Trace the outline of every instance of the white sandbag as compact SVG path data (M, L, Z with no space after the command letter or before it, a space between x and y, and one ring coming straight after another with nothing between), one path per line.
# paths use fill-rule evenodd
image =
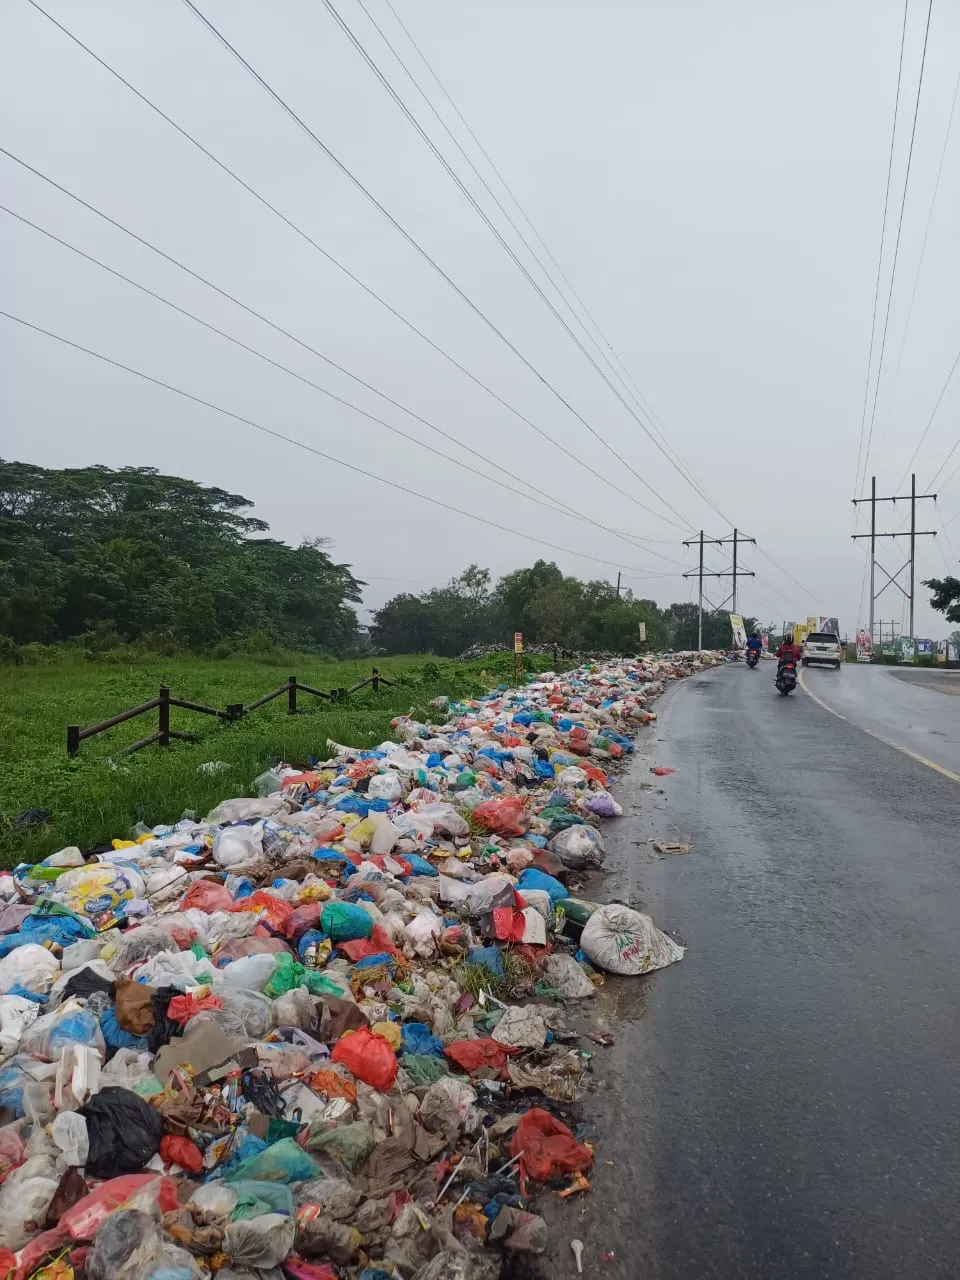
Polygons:
M581 948L591 962L608 972L624 975L637 975L665 967L683 957L684 949L656 927L650 917L621 904L608 904L594 912L584 927L581 939Z

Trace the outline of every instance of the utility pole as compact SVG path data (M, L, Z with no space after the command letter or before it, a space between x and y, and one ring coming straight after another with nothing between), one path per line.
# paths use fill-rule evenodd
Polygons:
M911 476L911 494L877 498L876 492L876 476L871 477L871 494L869 498L852 499L853 506L870 503L870 534L852 534L853 540L870 538L870 607L869 614L871 643L873 639L876 602L889 585L895 586L909 602L910 634L914 632L915 572L916 538L924 536L936 536L936 530L921 531L916 529L916 505L918 501L938 499L936 494L916 494L916 477L914 472ZM892 576L882 565L878 565L876 554L876 543L878 538L895 538L905 535L901 532L877 532L876 521L876 508L878 503L890 502L895 505L899 501L910 501L909 557ZM878 566L886 581L878 592L875 587L875 570ZM909 589L905 589L899 578L904 571L909 569Z
M757 539L745 537L735 528L732 534L722 538L708 538L701 529L697 538L684 541L683 546L699 545L698 569L685 572L684 578L697 577L699 586L698 611L698 650L702 651L703 643L703 608L705 597L703 583L705 576L720 579L730 577L733 581L732 597L726 597L718 606L707 600L711 612L715 614L723 609L728 600L732 600L733 607L732 612L737 613L737 578L746 576L755 577L754 571L738 568L737 547L743 543L755 544ZM704 549L706 545L723 546L731 543L733 547L733 557L732 570L720 572L706 571L704 567Z
M616 588L616 594L618 599L620 598L621 584L621 573L622 572L618 571L617 583Z

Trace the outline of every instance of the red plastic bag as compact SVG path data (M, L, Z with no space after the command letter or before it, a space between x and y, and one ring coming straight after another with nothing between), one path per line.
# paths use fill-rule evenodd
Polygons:
M585 739L573 739L569 741L567 748L570 753L580 757L585 757L589 755L590 751L590 747L589 742Z
M456 1041L447 1046L444 1051L445 1056L467 1072L472 1072L482 1067L487 1067L502 1071L509 1055L520 1052L517 1048L502 1046L491 1038L476 1039Z
M355 939L337 944L337 949L345 955L354 963L369 956L387 952L391 954L395 952L395 946L389 935L381 925L375 925L371 937Z
M522 1176L541 1182L548 1182L561 1179L573 1172L586 1171L591 1167L593 1156L589 1148L576 1142L570 1129L543 1109L533 1108L521 1116L511 1141L510 1152L515 1157L521 1152L520 1164Z
M255 892L235 903L233 908L234 912L247 911L262 911L261 924L265 924L273 933L282 933L284 925L294 909L291 904L265 890L256 890Z
M492 912L494 935L498 941L518 943L522 942L526 921L522 912L513 907L504 907L500 908L494 908Z
M389 1092L396 1078L398 1066L395 1053L386 1039L372 1033L365 1027L343 1035L334 1047L331 1057L332 1062L344 1065L355 1078L384 1093Z
M498 796L482 802L473 811L474 817L490 831L507 836L523 835L530 827L530 817L526 810L523 798L519 796Z
M152 1173L137 1173L119 1176L103 1183L96 1189L80 1200L63 1215L56 1230L65 1229L74 1240L92 1240L106 1217L149 1183L156 1182L157 1203L161 1215L178 1208L177 1183L173 1178Z
M235 905L234 900L222 884L206 879L195 880L180 903L179 911L185 911L191 908L196 908L206 913L212 913L216 911L232 911Z
M167 1134L160 1141L160 1155L165 1164L174 1164L189 1173L198 1174L203 1171L203 1156L196 1144L185 1137Z
M184 1024L201 1011L223 1009L224 1005L222 997L211 994L199 997L192 993L178 996L170 1000L167 1012L168 1016L171 1020L180 1024Z
M16 1255L8 1249L0 1249L0 1280L7 1280L15 1275L17 1268L17 1262Z

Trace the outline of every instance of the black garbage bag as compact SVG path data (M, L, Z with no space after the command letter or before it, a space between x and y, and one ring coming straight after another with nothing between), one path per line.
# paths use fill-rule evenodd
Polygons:
M87 1175L105 1179L140 1171L158 1151L164 1128L164 1121L161 1115L137 1094L124 1088L112 1086L102 1089L79 1113L86 1121L89 1140L89 1154L85 1168Z

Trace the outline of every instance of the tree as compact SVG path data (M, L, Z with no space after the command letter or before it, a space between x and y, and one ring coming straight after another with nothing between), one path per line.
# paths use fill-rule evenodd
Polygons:
M923 585L930 589L933 593L930 603L932 608L939 612L943 613L949 622L960 623L960 580L951 576L940 579L931 579L923 581Z
M26 464L0 461L0 631L17 642L66 640L93 632L134 640L161 634L176 643L202 648L257 630L286 645L330 652L347 652L357 633L357 617L350 605L359 601L361 584L346 565L334 563L320 538L293 547L265 536L267 523L248 514L251 502L241 495L146 468L48 470Z

